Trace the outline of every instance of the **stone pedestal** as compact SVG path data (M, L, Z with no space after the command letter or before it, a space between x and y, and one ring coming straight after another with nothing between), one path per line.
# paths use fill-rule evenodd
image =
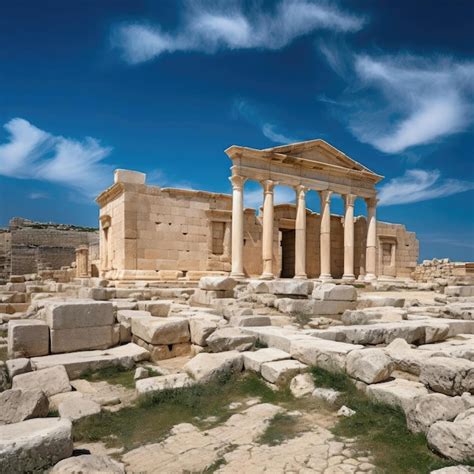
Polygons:
M88 263L89 255L89 248L86 246L81 246L76 249L76 276L80 278L87 277L89 276L89 261Z

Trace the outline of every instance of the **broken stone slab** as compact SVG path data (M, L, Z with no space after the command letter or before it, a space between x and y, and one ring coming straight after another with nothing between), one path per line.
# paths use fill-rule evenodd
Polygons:
M238 327L252 327L271 326L271 318L267 316L261 315L255 315L252 314L248 315L235 315L230 318L229 323L230 325Z
M333 283L326 283L317 286L313 289L312 298L317 300L328 301L356 301L357 297L357 291L355 287L351 285L337 285Z
M8 323L8 351L10 358L31 357L46 355L49 353L49 327L44 321L31 319L26 320L10 320Z
M302 334L296 330L279 327L269 326L265 326L263 327L245 327L241 330L247 334L251 334L256 336L259 343L269 347L279 349L288 353L290 352L291 341L302 338L307 339L310 337Z
M142 395L154 393L166 390L188 387L197 382L185 373L174 374L152 377L150 377L136 381L136 389L139 395Z
M450 303L445 306L444 311L446 317L465 320L474 320L474 303L470 302L471 303L459 302Z
M474 472L474 467L469 466L465 465L457 465L455 466L451 466L435 470L430 472L430 474L473 474Z
M63 401L59 403L58 408L59 414L61 418L66 418L72 421L72 422L80 420L82 418L100 413L101 409L100 405L92 400L82 397L77 397L75 398L68 398Z
M68 375L64 366L58 364L57 366L23 374L18 375L13 378L12 387L14 389L27 390L34 390L40 388L48 397L59 393L71 391L71 387Z
M427 433L431 425L438 421L451 421L455 419L457 415L466 410L466 404L461 396L452 397L437 393L431 393L427 395L419 397L412 409L406 413L407 427L414 433L420 432Z
M137 318L132 320L132 334L151 344L158 345L181 343L190 341L189 325L187 319L177 318L162 318L153 317L149 318Z
M120 474L125 474L125 470L124 465L104 455L94 455L91 454L87 455L80 455L64 459L55 465L49 472L49 474L70 474L87 473Z
M469 297L474 296L474 285L468 285L464 286L449 286L445 287L444 292L444 294L448 296L463 297Z
M418 348L425 354L429 353L432 356L437 356L462 358L470 360L474 362L474 335L459 335L443 342L435 344L422 345Z
M400 298L369 294L362 294L358 299L358 308L377 307L384 306L403 307L405 304L405 298Z
M278 349L272 348L264 348L256 351L250 352L242 352L243 362L245 370L250 370L259 373L261 370L261 365L264 363L282 360L289 359L291 358L290 354L284 351Z
M105 326L110 326L114 324L114 318L113 305L107 302L86 300L76 299L78 300L58 301L46 301L44 306L46 322L52 330L58 330Z
M277 280L266 281L269 291L267 292L277 295L304 296L308 296L312 292L313 288L313 282L308 280L282 279Z
M315 304L314 300L308 299L277 298L273 303L276 309L281 312L286 314L293 315L307 315L311 316L314 315L314 310Z
M303 339L296 339L291 342L290 349L290 353L292 357L305 364L322 368L331 371L335 371L344 370L346 366L346 360L347 356L351 351L364 348L363 346L337 342L333 341L310 337Z
M237 281L230 277L223 276L221 277L217 277L207 276L209 277L204 277L200 279L199 284L199 288L203 290L210 291L229 291L234 289L237 284Z
M40 388L32 390L20 390L16 389L6 390L0 394L0 425L4 424L17 423L28 419L44 417L48 416L49 406L48 398Z
M117 311L117 321L120 323L125 322L131 325L132 324L132 320L136 318L148 318L152 317L151 313L149 311L139 310L132 310L126 309L122 310L122 309Z
M31 363L30 359L26 358L17 358L15 359L10 359L6 361L6 365L10 379L12 379L17 375L24 373L31 372L32 370Z
M345 325L362 325L371 324L379 322L398 322L407 319L407 310L402 308L386 306L380 307L372 307L359 310L346 310L341 317L341 322Z
M285 385L296 375L308 370L308 366L296 360L290 359L282 360L270 362L266 362L261 365L261 374L264 379L271 383L278 385Z
M134 381L143 380L141 379L149 378L150 376L149 370L147 368L143 367L137 367L134 374Z
M155 301L138 301L138 309L141 311L147 311L154 317L168 317L173 303L172 300L157 300Z
M269 286L266 281L262 280L249 280L247 284L247 290L251 293L261 294L270 293L270 289Z
M432 357L423 362L420 373L420 381L433 391L453 396L460 395L465 392L474 393L474 362L465 359L442 357Z
M434 423L428 431L427 438L428 444L432 449L446 457L459 462L474 460L474 409L471 409L458 415L452 422L448 421L439 421Z
M191 353L191 343L189 342L170 344L166 344L156 345L150 344L135 336L134 335L132 339L135 344L145 349L149 352L151 360L156 362L168 359L177 357L186 356Z
M197 315L189 318L189 325L191 342L198 345L202 346L206 346L208 337L217 329L219 321L222 319L218 316L211 315L205 314Z
M202 383L206 383L217 377L230 373L238 373L242 371L243 365L243 359L241 353L237 351L228 351L230 352L212 353L201 353L197 355L184 366L184 370L196 381Z
M425 360L433 355L426 351L419 350L421 346L417 349L413 349L404 339L399 338L391 342L385 349L386 353L388 354L395 364L395 368L398 370L416 375L419 375L421 370L421 366Z
M428 394L428 390L422 383L401 379L393 379L395 380L367 386L366 393L369 397L379 402L394 406L400 407L405 413L412 409L416 402L417 398Z
M224 328L216 329L206 340L209 349L213 352L221 352L233 350L236 350L240 352L249 350L253 347L256 341L256 336L244 333L240 328L234 327Z
M0 426L0 464L2 472L9 473L34 472L45 470L59 461L72 455L73 450L72 425L69 420L57 418L37 418L7 425Z
M302 373L297 375L291 379L289 387L291 392L295 398L300 398L311 395L315 389L314 381L312 375L308 373Z
M90 287L81 287L78 291L78 297L82 299L89 299L97 301L108 301L116 295L116 292L114 288L94 287L88 288Z
M84 371L93 371L109 367L118 366L130 369L138 362L150 359L150 352L133 343L130 343L125 345L102 351L82 351L58 355L51 355L42 357L32 358L31 361L34 367L39 371L43 369L63 365L70 379L77 379Z
M51 353L55 354L80 351L85 350L106 349L114 345L114 333L112 324L107 326L87 327L81 327L73 329L54 329L50 331L51 341Z
M346 372L352 377L368 384L383 382L389 379L395 367L395 365L391 358L381 349L373 348L375 349L365 349L352 351L347 355L346 362Z
M114 308L118 311L123 310L136 310L138 309L138 305L136 301L131 299L112 299L109 301L113 304Z
M227 298L233 298L234 294L234 290L205 290L198 288L190 298L190 304L195 305L202 305L207 306L213 304L214 299Z

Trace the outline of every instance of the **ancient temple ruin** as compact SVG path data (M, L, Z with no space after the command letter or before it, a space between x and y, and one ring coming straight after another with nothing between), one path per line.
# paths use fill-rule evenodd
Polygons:
M407 231L403 225L376 221L376 184L383 178L321 139L260 150L233 145L225 151L232 162L231 171L232 195L145 185L146 175L136 171L116 170L113 185L98 196L97 201L100 207L100 271L105 278L122 280L195 279L210 274L230 274L235 277L298 278L343 279L349 281L356 279L372 280L380 276L409 278L415 268L418 256L418 242L414 233ZM262 183L263 209L244 209L244 184L248 179ZM295 189L296 204L274 205L274 188L277 184L289 186ZM313 212L306 207L306 195L311 192L318 192L321 202L321 213ZM343 216L331 214L331 200L336 193L342 196L345 208ZM353 216L356 198L366 201L367 216Z

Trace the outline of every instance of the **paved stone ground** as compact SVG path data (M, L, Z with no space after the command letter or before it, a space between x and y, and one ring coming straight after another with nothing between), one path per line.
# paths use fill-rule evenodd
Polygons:
M321 415L320 421L323 426L314 423L306 414L292 413L292 416L302 416L302 426L309 429L275 446L259 444L258 440L268 427L271 420L276 414L285 412L283 408L270 404L258 404L230 417L224 424L202 431L191 424L185 423L175 426L163 442L146 445L126 453L122 458L127 467L127 472L138 473L171 472L175 473L200 472L210 467L222 463L216 472L223 473L245 472L258 473L294 473L315 472L324 474L371 472L374 468L367 457L357 455L352 446L352 439L342 442L336 439L324 426L331 425L328 415Z

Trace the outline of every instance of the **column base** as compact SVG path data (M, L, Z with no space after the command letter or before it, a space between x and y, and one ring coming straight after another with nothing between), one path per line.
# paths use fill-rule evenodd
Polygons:
M307 279L307 275L305 274L299 274L301 275L296 275L292 278L295 279Z
M333 277L329 274L322 274L319 276L319 280L324 281L329 281L333 280Z
M342 280L349 281L355 281L355 275L353 274L345 274L342 276Z
M230 277L236 279L245 279L246 277L244 273L237 273L231 272Z
M375 274L374 274L369 273L365 275L364 280L364 281L368 282L372 282L377 280L377 278Z
M259 278L259 279L264 280L270 280L275 279L275 278L274 274L270 273L263 273Z

